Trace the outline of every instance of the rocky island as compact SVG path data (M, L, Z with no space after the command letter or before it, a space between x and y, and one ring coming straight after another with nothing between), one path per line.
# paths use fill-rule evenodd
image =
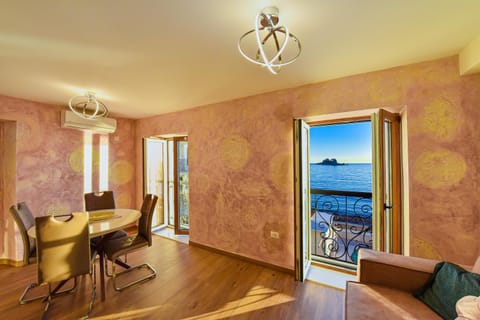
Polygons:
M338 163L336 159L334 158L330 159L326 158L328 159L325 159L321 162L315 163L313 164L320 165L329 165L334 166L341 165L345 165L345 163Z

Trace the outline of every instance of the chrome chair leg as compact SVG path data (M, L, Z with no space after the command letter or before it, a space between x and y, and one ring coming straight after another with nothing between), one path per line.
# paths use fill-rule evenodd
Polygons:
M19 304L26 304L36 300L43 299L47 297L47 295L36 296L36 297L25 299L27 298L25 298L29 291L34 288L40 286L36 283L30 283L25 289L23 293L19 299Z
M93 271L93 277L91 273L90 276L90 277L92 285L92 292L89 304L89 307L87 315L83 318L86 319L88 319L93 309L95 299L96 295L96 268L94 264Z
M48 297L48 295L44 295L36 296L35 297L26 299L26 296L30 290L37 287L42 287L36 283L32 283L28 285L19 299L19 304L26 304L37 300L44 299ZM57 296L70 293L74 291L76 289L77 285L77 280L78 279L74 278L74 283L72 287L61 291L58 291L59 288L65 284L66 283L61 283L52 291L51 295L53 296Z
M127 288L153 278L156 277L157 272L155 268L149 264L147 263L140 265L131 267L131 268L121 271L123 272L116 273L115 267L115 263L112 263L112 277L114 289L117 291L121 291ZM116 282L119 275L120 276L126 274L134 270L141 269L144 268L149 269L150 273L134 281L132 281L122 286L117 286Z
M47 298L47 302L45 306L44 311L43 311L41 319L44 320L48 319L47 318L47 313L52 301L52 292L50 283L49 282L48 287L49 294Z

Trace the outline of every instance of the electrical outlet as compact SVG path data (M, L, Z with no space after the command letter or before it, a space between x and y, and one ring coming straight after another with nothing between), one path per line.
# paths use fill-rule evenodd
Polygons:
M271 231L270 234L271 238L278 239L279 239L279 232L275 231Z

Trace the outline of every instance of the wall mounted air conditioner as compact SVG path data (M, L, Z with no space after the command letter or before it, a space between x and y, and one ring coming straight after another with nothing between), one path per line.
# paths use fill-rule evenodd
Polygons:
M61 128L69 128L83 130L89 130L93 132L100 133L111 133L115 132L116 128L116 119L102 117L89 120L90 119L85 119L78 116L71 111L67 110L62 110L61 115Z

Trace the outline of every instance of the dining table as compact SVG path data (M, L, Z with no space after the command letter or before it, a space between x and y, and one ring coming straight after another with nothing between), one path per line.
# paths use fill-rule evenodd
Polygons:
M89 235L90 239L101 237L99 241L95 241L95 248L99 256L100 274L101 300L104 301L106 296L105 289L105 258L103 252L103 243L111 237L115 232L135 223L141 216L140 210L119 208L117 209L106 209L93 211L89 211ZM27 230L27 232L30 237L35 239L36 237L35 225ZM119 261L113 262L121 265L125 268L130 267L125 262ZM71 215L59 215L54 217L60 220L63 219ZM61 287L57 286L56 291Z

